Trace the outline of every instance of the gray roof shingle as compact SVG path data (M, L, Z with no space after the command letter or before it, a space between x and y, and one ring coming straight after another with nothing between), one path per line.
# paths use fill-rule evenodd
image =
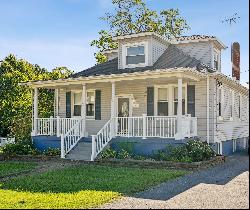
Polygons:
M184 68L195 68L199 71L202 69L206 68L208 71L212 71L212 69L205 65L200 61L190 56L185 54L184 52L173 45L169 45L169 46L166 50L155 63L153 66L139 67L136 68L118 69L118 58L116 58L102 64L99 64L87 69L72 75L71 77L75 78L80 77L84 77L95 76L104 75L119 74L126 73L141 72L150 70L153 71L158 69L179 68L183 67Z

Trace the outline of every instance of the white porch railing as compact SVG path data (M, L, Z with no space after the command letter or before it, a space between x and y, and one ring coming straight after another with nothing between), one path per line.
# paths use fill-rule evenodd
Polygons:
M6 138L0 137L0 147L5 146L5 145L15 143L15 138Z
M112 127L115 123L115 119L110 119L104 126L97 134L92 136L92 150L91 161L95 161L94 160L97 156L106 146L114 136L113 128Z
M50 117L52 118L37 118L35 119L36 123L33 122L33 135L38 135L36 136L43 135L48 135L50 136L57 135L58 137L65 134L74 126L78 123L79 123L80 119L70 118L56 118Z
M66 154L68 154L76 145L83 136L83 120L78 120L76 124L72 127L71 128L67 133L61 135L61 157L64 158L65 158Z

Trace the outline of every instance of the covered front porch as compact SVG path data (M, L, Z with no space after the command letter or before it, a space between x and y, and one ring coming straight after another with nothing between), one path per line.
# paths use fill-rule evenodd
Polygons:
M182 73L176 71L156 74L138 75L117 78L116 76L109 76L102 79L86 78L82 82L79 78L71 81L64 82L54 81L33 85L34 93L32 136L57 136L61 141L61 150L63 158L73 149L82 138L91 136L92 140L92 161L96 157L109 142L112 138L119 137L139 137L143 139L150 138L163 138L168 139L181 140L198 136L197 116L195 116L195 83L205 78L198 74L194 75L192 72ZM39 88L44 88L55 89L54 112L54 116L47 118L39 118L38 113L38 100Z

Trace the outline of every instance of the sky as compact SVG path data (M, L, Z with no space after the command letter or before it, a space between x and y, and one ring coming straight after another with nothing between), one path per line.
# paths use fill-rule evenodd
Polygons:
M98 32L102 29L107 29L107 25L99 18L106 13L112 10L112 5L111 0L0 0L0 60L4 59L10 53L49 70L59 66L65 66L77 73L78 72L95 65L94 53L97 52L95 48L90 46L90 42L94 39L98 38ZM220 39L228 48L222 52L222 72L227 75L231 75L231 43L236 41L240 43L241 47L241 83L249 81L249 0L146 0L148 7L159 12L164 9L177 8L180 10L181 16L185 18L191 29L182 35L202 34L203 35L213 35ZM231 24L222 23L223 20L235 14L236 12L240 17L236 24Z

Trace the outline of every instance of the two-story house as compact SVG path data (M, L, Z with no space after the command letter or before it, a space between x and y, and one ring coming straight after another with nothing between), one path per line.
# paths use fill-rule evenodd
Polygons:
M32 81L25 84L33 88L33 124L32 139L39 149L56 146L61 148L61 158L67 158L89 160L94 160L101 151L114 139L134 141L150 145L160 145L170 142L183 142L191 138L197 138L208 143L216 149L219 154L230 154L240 147L245 147L249 136L249 91L236 80L225 75L221 71L221 53L226 47L220 40L213 36L202 36L198 35L181 37L174 40L167 40L155 33L149 32L116 37L114 41L118 42L118 49L105 52L109 60L105 63L100 64L75 74L66 79L43 81ZM38 96L40 88L55 89L55 109L53 117L46 119L38 118Z

